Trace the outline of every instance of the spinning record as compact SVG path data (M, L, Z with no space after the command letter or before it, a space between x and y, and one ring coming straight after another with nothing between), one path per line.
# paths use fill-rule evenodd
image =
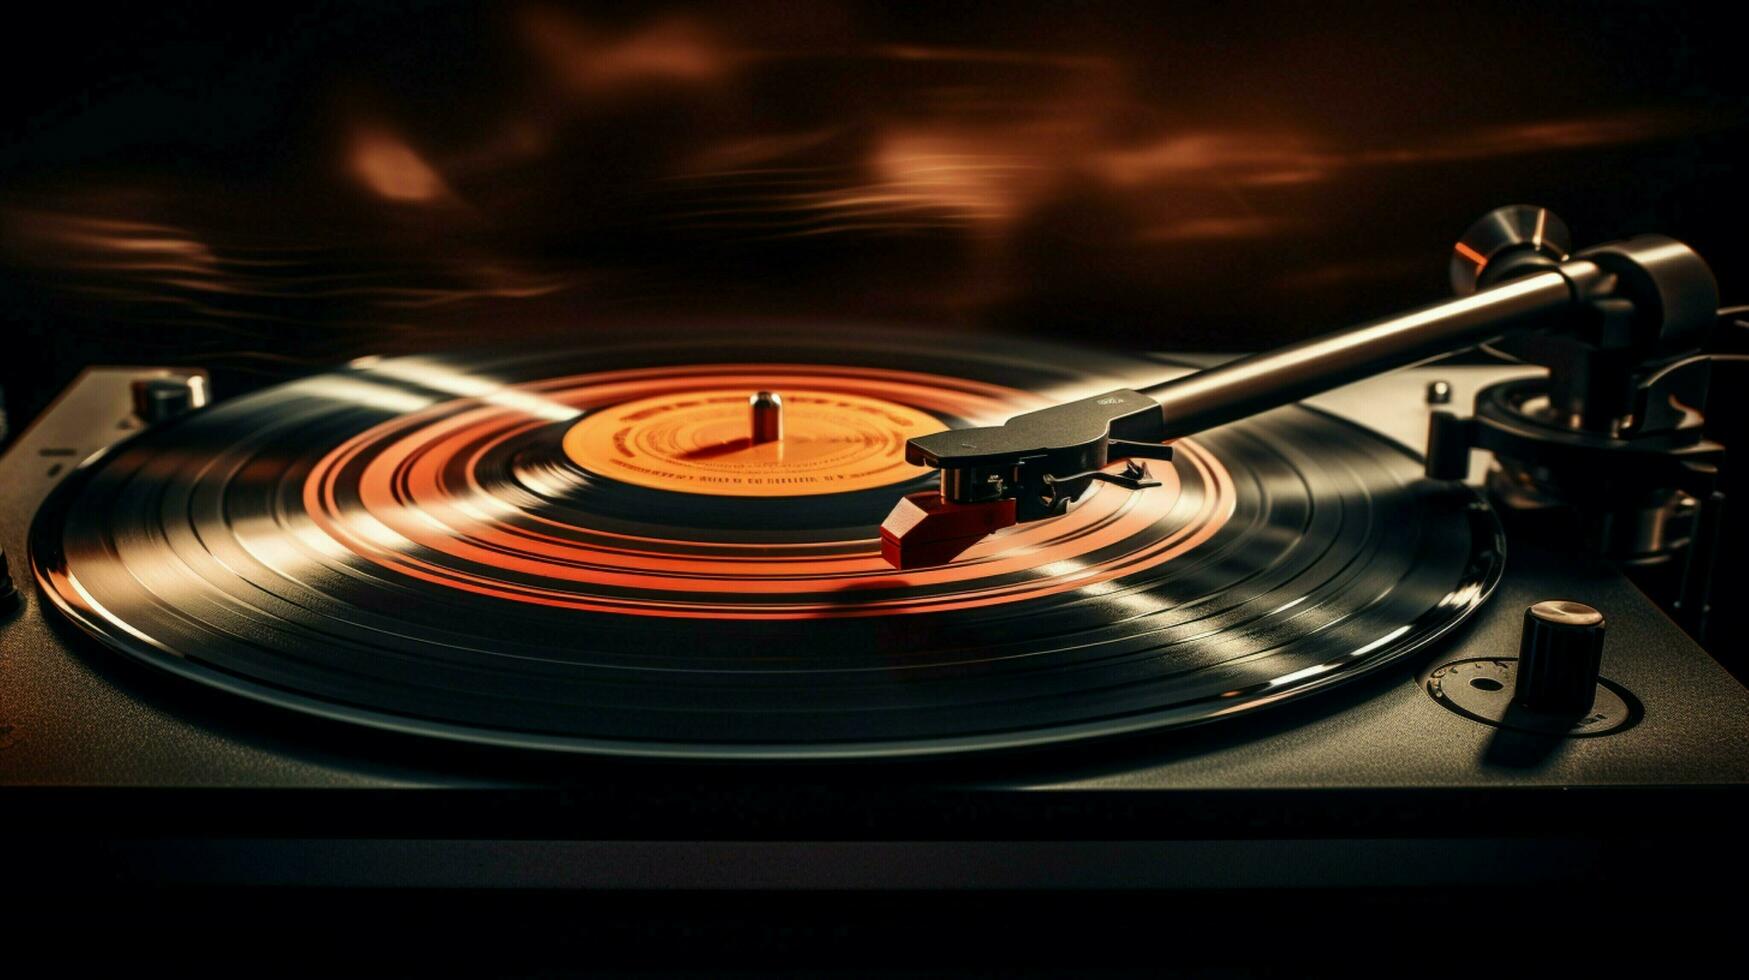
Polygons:
M1501 571L1500 531L1491 512L1466 488L1423 481L1409 452L1361 428L1304 408L1282 409L1179 442L1172 462L1150 464L1161 486L1135 492L1101 485L1062 516L1008 528L940 567L896 571L881 559L877 526L900 496L932 487L934 474L905 463L905 440L949 427L989 425L1056 401L1156 381L1175 370L1159 363L1013 341L823 332L726 341L722 332L603 340L575 353L377 359L219 404L149 430L84 465L48 501L33 528L34 565L47 596L85 630L119 652L216 687L301 711L387 728L506 745L617 754L703 758L894 756L1040 744L1214 719L1307 693L1408 653L1453 627L1480 604ZM749 430L749 397L759 391L782 401L781 438Z

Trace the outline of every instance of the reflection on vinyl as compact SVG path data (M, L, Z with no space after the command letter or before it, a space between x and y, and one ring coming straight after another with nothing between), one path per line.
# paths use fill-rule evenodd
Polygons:
M905 440L943 428L991 424L1059 399L1157 379L1163 365L1072 349L1003 342L995 352L878 334L823 342L780 336L703 344L663 335L603 340L573 354L376 359L207 408L146 432L88 463L44 506L33 532L34 565L48 597L85 630L114 650L215 687L303 712L415 733L539 749L695 758L896 756L1036 745L1211 720L1314 691L1410 652L1453 627L1480 604L1500 572L1499 529L1491 512L1467 489L1422 481L1412 455L1366 430L1304 408L1287 408L1179 442L1171 463L1152 463L1156 489L1098 488L1062 516L1006 529L944 566L899 572L881 560L877 526L899 496L931 487L932 474L904 462ZM749 436L749 396L773 391L783 402L781 439Z

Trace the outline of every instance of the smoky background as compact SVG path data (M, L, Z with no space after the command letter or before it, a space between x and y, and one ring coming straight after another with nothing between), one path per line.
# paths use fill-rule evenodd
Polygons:
M0 141L0 290L9 351L0 379L13 418L29 417L85 363L148 362L212 367L223 395L367 354L588 341L591 330L636 321L683 322L708 336L777 319L833 331L880 323L964 333L971 344L1024 334L1145 350L1255 350L1445 296L1450 245L1472 219L1500 203L1535 202L1564 215L1582 244L1653 230L1687 240L1714 264L1728 302L1743 302L1745 196L1740 172L1749 108L1727 19L1714 9L1657 3L1401 5L878 4L872 3L574 4L524 3L267 4L44 10L5 63Z

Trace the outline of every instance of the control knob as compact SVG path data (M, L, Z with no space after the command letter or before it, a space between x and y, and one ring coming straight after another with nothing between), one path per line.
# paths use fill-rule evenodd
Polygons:
M1546 714L1583 715L1593 707L1599 679L1605 630L1604 616L1592 606L1569 600L1545 600L1526 608L1513 702L1524 709Z

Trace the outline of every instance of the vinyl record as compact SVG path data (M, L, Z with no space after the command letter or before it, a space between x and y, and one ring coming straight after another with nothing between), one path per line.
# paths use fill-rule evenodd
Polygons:
M33 527L33 565L49 599L113 650L215 687L303 712L420 734L539 749L693 758L885 757L1036 745L1218 719L1314 691L1406 654L1451 629L1481 603L1499 575L1503 547L1495 517L1469 489L1422 480L1412 454L1368 430L1302 407L1283 409L1180 441L1173 462L1150 464L1160 488L1098 487L1062 516L1001 531L943 567L897 571L881 561L877 526L901 495L932 487L934 476L903 461L905 440L946 427L991 424L1054 401L1156 381L1175 370L1158 362L1009 340L821 330L806 335L746 329L599 339L575 353L377 358L206 408L146 431L86 463L49 499ZM748 397L774 391L784 403L782 439L755 444L749 434Z

